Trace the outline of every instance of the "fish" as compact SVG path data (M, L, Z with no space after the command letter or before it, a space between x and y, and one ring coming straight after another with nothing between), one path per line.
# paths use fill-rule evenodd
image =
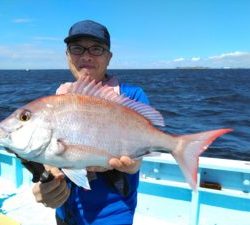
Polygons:
M67 93L42 97L34 100L23 106L15 111L9 116L0 122L0 146L14 153L20 158L31 161L49 165L60 168L70 180L79 186L87 189L91 189L87 178L86 167L94 166L109 167L109 159L127 155L133 159L140 159L144 156L159 152L170 153L175 159L179 165L187 182L194 191L197 186L197 173L199 156L204 152L213 141L222 135L232 131L230 128L225 128L178 136L164 132L160 128L160 126L165 126L163 117L160 112L148 105L132 100L125 96L118 94L110 87L94 80L89 77L84 77L69 85Z

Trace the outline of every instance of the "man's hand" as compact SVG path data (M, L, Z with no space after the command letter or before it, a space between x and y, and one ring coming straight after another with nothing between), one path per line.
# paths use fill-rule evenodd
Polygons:
M43 183L39 182L35 184L32 190L35 197L36 201L43 204L47 207L56 208L61 206L68 198L70 194L70 190L67 186L66 182L64 178L64 174L57 168L53 167L46 167L46 170L51 171L49 172L53 174L54 178L53 180L47 183Z
M132 174L136 173L139 169L141 164L141 160L132 160L130 157L126 156L122 156L118 159L119 158L111 158L109 161L109 166L108 168L100 167L88 167L87 170L91 172L104 172L108 170L116 169L116 170L130 174Z
M127 173L132 174L136 173L139 169L141 164L141 160L134 160L127 156L121 156L120 159L114 158L110 159L109 164L111 167L119 171Z

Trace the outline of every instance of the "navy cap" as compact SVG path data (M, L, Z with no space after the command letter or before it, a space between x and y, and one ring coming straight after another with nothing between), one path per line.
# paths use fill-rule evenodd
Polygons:
M70 28L68 37L65 38L64 41L67 44L80 38L88 37L91 38L96 39L96 40L105 44L110 48L110 35L106 27L96 22L89 20L85 20L76 23Z

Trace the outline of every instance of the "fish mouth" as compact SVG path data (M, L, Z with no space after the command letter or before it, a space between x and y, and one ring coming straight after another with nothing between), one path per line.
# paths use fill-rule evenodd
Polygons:
M46 148L48 146L49 142L45 145L40 148L32 149L32 139L34 132L27 142L27 145L21 148L17 146L12 144L12 135L13 131L9 130L2 126L0 126L0 147L2 148L6 151L24 159L28 157L30 159L38 157L44 150L44 148ZM24 126L19 126L19 127L14 130L16 131L22 128Z
M1 147L8 152L11 153L15 154L15 152L8 148L5 143L4 140L8 139L10 135L10 132L5 129L6 128L0 127L0 147Z
M17 155L14 151L7 147L3 145L2 146L0 142L0 147L2 147L4 151L8 151L6 152Z
M4 139L8 137L10 132L3 127L0 127L0 146L1 144L1 139Z

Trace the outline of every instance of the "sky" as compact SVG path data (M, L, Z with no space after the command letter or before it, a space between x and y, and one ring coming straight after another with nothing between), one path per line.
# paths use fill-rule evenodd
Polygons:
M184 67L236 68L250 68L250 0L244 0L113 0L0 0L0 69L64 69L68 68L66 60L64 39L67 35L71 25L81 20L90 19L103 24L107 27L111 35L111 50L113 54L109 69L152 69Z

